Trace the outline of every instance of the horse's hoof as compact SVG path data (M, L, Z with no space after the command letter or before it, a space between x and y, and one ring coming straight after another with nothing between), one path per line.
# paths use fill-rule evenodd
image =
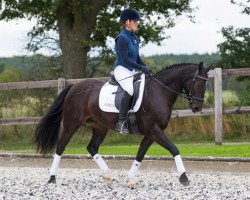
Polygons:
M55 175L51 176L49 182L48 180L49 185L50 183L55 184L56 182L55 176L53 176Z
M107 174L102 175L104 184L107 186L110 186L111 185L111 181L112 181L111 177L109 173L105 173Z
M138 182L134 179L130 179L128 182L128 186L130 189L134 189L137 183Z
M181 184L185 186L189 185L190 182L189 181L187 177L185 172L180 176L179 180Z

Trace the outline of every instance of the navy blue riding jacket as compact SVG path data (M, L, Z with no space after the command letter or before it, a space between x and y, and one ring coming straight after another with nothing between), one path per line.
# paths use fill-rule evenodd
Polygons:
M129 31L125 28L124 28L115 39L115 48L116 56L115 67L119 65L125 67L131 71L134 69L140 70L142 66L146 66L145 65L142 61L139 55L139 39L134 33L134 32Z

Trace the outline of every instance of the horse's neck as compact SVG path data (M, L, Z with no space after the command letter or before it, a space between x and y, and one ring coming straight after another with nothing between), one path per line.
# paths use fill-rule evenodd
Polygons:
M182 67L180 67L175 69L175 68L167 70L155 77L157 79L166 86L165 88L160 86L157 86L161 88L162 92L162 94L165 94L165 98L168 99L169 104L168 105L172 107L178 96L179 95L175 93L180 93L178 92L182 91L184 82L187 78L191 77L194 70L194 68ZM173 91L170 91L171 88ZM170 89L166 89L169 88L170 88Z
M166 86L176 91L178 91L182 90L183 82L184 79L185 81L185 77L187 74L186 70L182 69L184 68L179 68L175 70L174 68L171 70L167 70L163 72L159 76L155 77L162 83Z

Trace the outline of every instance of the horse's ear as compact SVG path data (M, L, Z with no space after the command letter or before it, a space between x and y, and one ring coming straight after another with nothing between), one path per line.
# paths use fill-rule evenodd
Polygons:
M201 71L203 67L203 61L199 63L198 67L199 71Z
M207 67L206 70L208 73L210 69L211 70L213 67L214 63L213 63Z

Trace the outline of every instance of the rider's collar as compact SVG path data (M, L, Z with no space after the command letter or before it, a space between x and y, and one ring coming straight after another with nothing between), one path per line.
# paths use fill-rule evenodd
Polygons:
M125 28L122 30L126 33L125 34L132 36L134 35L134 31L129 31L129 30Z

